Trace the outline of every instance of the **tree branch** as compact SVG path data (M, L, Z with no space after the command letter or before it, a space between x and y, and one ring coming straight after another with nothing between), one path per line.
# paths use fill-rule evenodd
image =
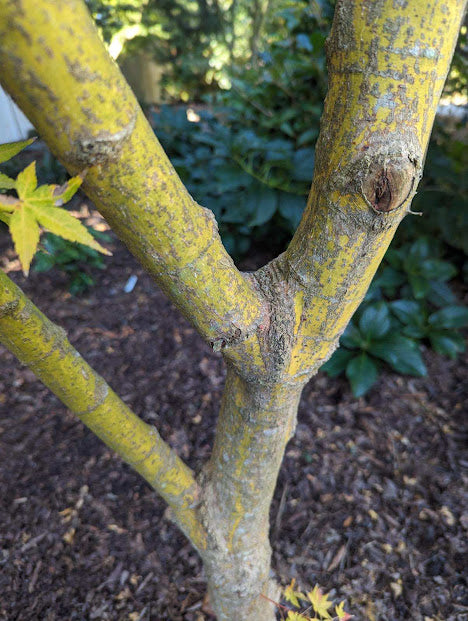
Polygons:
M50 1L24 0L20 3L0 0L0 48L1 83L17 102L55 154L71 173L89 168L83 187L113 229L183 313L209 342L224 344L241 341L254 331L262 316L262 301L251 284L236 268L221 242L213 214L196 203L188 193L164 152L121 73L105 49L82 0Z
M417 2L338 0L332 30L327 43L329 74L329 85L317 148L314 178L306 211L284 258L284 269L293 294L298 322L295 328L295 342L287 374L293 377L312 373L330 356L342 332L364 296L399 223L408 211L419 180L436 109L450 64L466 1L425 0Z
M199 551L205 547L205 534L196 514L196 508L199 496L199 489L191 471L160 436L155 428L149 425L136 416L112 390L102 377L90 367L68 341L64 330L50 321L4 273L0 271L0 340L21 362L29 367L83 423L139 473L166 501L172 510L176 522Z

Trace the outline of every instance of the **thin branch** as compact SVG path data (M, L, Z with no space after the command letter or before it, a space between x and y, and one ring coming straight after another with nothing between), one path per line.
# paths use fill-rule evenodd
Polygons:
M150 485L164 498L172 510L176 522L199 550L204 548L205 532L196 515L199 489L191 471L160 436L156 429L143 421L128 408L103 379L85 361L69 342L63 329L51 322L4 273L0 271L0 340L21 362L29 367L84 424L147 480Z
M190 196L166 155L119 69L109 56L82 1L50 2L43 0L23 0L21 4L0 0L0 81L26 114L53 152L71 173L89 168L83 188L113 229L176 305L207 341L242 342L257 327L263 312L263 303L253 286L237 269L222 244L212 212L199 206Z
M337 0L332 30L327 45L329 84L316 151L314 177L307 207L285 256L290 280L298 284L295 302L300 317L292 359L294 363L289 375L315 370L330 356L338 339L366 292L401 219L407 214L421 174L425 153L440 95L450 64L466 0L426 0L424 14L415 12L412 3L397 4L387 0L376 4L360 0ZM392 38L382 37L389 23L393 23ZM329 343L316 347L316 338L322 341L325 335ZM436 31L441 34L436 40L431 35Z

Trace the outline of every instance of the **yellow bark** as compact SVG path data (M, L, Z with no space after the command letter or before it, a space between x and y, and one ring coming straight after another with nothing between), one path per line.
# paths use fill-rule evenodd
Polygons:
M201 474L199 488L189 470L151 428L136 417L74 351L62 335L5 277L0 282L0 339L52 389L91 428L133 465L169 502L179 523L200 551L205 564L211 594L219 621L271 621L275 612L260 596L274 589L269 577L268 511L285 445L294 430L297 405L303 384L332 353L341 334L364 295L401 219L407 214L420 176L436 107L449 66L465 4L464 0L338 0L328 47L330 81L316 156L316 169L306 212L287 252L253 274L240 274L223 248L211 213L197 205L183 187L116 66L108 57L81 1L0 0L0 79L71 172L89 168L84 188L119 236L206 339L224 352L229 368L212 457Z
M437 106L450 64L466 0L421 0L406 2L387 0L376 2L351 1L338 3L328 45L329 87L322 119L322 129L316 152L316 169L306 212L286 254L286 270L291 281L298 283L294 303L301 308L301 316L287 374L294 377L318 368L329 355L363 297L402 218L407 214L419 180ZM378 183L386 192L379 202L375 201Z
M205 534L194 512L200 493L191 471L162 439L155 428L147 424L134 414L109 386L86 362L68 341L64 330L47 319L40 311L6 275L0 271L0 341L39 377L83 423L147 480L150 485L161 494L173 511L174 517L181 528L200 550L205 547Z
M188 193L164 152L119 69L108 54L82 0L25 1L15 2L1 0L0 5L0 81L26 114L53 152L72 173L89 169L82 186L114 230L179 308L207 340L218 346L243 339L256 328L262 316L261 301L251 285L236 268L221 242L212 212L199 206Z

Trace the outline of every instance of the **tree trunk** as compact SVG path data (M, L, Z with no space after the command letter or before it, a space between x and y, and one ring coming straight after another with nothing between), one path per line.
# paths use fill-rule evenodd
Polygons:
M202 485L204 490L202 511L204 526L207 533L207 548L202 554L205 566L211 600L219 621L269 621L276 618L273 607L262 595L275 599L279 591L270 576L271 548L269 542L269 510L286 444L295 429L298 403L304 382L292 384L244 380L233 367L229 366L212 456L204 471Z
M83 187L110 225L209 344L225 356L228 372L212 457L197 480L151 426L139 420L66 341L64 336L4 275L0 280L0 340L31 369L96 433L149 481L168 503L175 521L191 540L204 561L212 604L219 621L273 621L275 607L261 595L275 599L276 587L270 575L269 509L286 443L294 431L298 401L303 385L333 352L341 334L364 295L401 219L407 214L419 180L435 111L449 66L466 1L422 0L413 3L401 0L338 0L328 46L329 87L316 154L314 178L306 211L287 251L253 275L240 274L222 244L213 214L195 203L173 169L123 78L103 46L81 0L24 0L20 3L0 0L0 60L2 85L13 96L69 172L87 171Z

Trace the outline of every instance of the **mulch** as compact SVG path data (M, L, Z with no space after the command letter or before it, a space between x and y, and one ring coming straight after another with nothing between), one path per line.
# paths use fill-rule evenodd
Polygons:
M271 532L275 572L285 586L293 577L304 590L318 584L337 601L344 598L354 618L375 621L468 621L467 554L468 507L466 490L468 459L463 426L468 402L467 354L454 362L427 351L423 354L430 371L427 378L409 378L387 372L365 398L354 399L344 379L331 380L319 372L303 391L296 435L288 445L271 512ZM147 484L86 429L40 382L5 349L0 349L0 620L211 621L201 563L189 543L164 516L165 505ZM7 234L1 232L0 245L2 266L52 320L65 327L73 344L137 414L157 427L162 435L195 470L209 457L224 375L222 359L203 342L117 241L103 271L95 270L96 285L85 297L72 297L66 290L66 277L56 271L22 277ZM124 286L132 274L139 278L133 292L124 293Z

